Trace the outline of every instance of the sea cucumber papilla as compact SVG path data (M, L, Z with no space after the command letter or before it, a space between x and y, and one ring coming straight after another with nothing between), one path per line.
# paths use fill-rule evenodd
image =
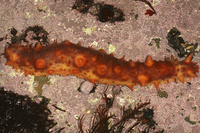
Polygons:
M10 44L5 50L5 56L7 59L6 65L9 65L16 69L20 69L25 72L26 77L29 74L37 76L47 75L45 76L56 74L63 76L69 75L73 75L90 81L93 83L98 83L112 85L127 85L132 91L134 85L140 84L142 86L146 86L154 84L158 90L159 84L174 81L177 79L183 82L190 78L197 77L196 73L198 72L199 67L196 62L191 62L193 54L190 54L184 61L179 61L172 56L171 55L171 59L164 58L164 61L156 61L152 60L151 56L147 56L146 62L134 62L131 60L125 62L124 58L118 59L112 56L114 54L106 54L104 50L95 50L91 48L82 47L80 43L74 44L69 41L65 41L60 44L56 43L46 46L42 46L39 42L34 49L29 46L31 45L23 46L18 43L14 44Z

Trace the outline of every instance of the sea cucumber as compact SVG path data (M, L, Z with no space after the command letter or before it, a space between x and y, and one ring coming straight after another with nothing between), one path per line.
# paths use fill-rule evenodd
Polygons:
M82 47L80 43L74 44L67 40L59 44L56 42L51 45L43 46L38 42L35 48L31 48L30 45L23 46L18 43L14 44L10 44L5 50L5 56L7 59L6 65L9 65L16 69L21 69L21 71L24 71L26 76L30 74L32 75L39 76L46 75L46 76L55 74L63 76L69 75L73 75L79 78L83 79L88 80L93 83L98 83L112 85L127 85L132 91L134 85L140 84L142 86L146 86L154 84L157 89L159 88L159 84L174 81L177 79L182 82L187 81L187 78L192 78L197 77L196 73L198 72L199 67L196 62L191 62L193 54L190 54L184 61L179 61L172 56L171 55L171 59L167 59L166 57L164 61L156 61L152 60L151 56L147 56L146 62L134 62L131 60L125 62L124 57L120 59L113 57L113 54L108 54L103 50L95 50L91 48Z

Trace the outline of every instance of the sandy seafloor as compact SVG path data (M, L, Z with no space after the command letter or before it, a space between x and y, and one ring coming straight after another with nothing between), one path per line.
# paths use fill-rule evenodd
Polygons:
M152 0L152 4L158 14L151 16L144 15L145 11L150 8L145 3L128 0L105 0L104 3L113 5L121 9L125 15L125 21L113 23L102 23L98 21L96 17L89 14L83 14L71 9L75 0L0 0L0 37L10 36L10 29L14 27L18 31L17 35L20 35L27 27L36 25L43 26L45 30L49 33L48 40L51 44L56 38L58 42L69 40L74 43L81 41L82 45L86 47L93 45L94 49L104 48L107 53L114 52L115 57L120 58L125 55L127 60L141 61L145 61L147 55L151 55L154 60L163 60L165 56L169 57L173 55L180 60L184 60L184 58L179 58L176 51L172 48L168 46L168 42L166 38L168 30L175 26L181 33L183 39L192 43L200 43L200 0ZM178 82L178 83L171 82L160 86L160 90L167 92L168 98L158 96L156 88L153 86L144 87L134 86L132 91L126 86L122 87L123 92L116 96L112 111L120 113L121 106L125 106L134 105L141 100L143 102L151 100L151 105L155 110L155 115L154 119L158 124L157 128L164 129L166 133L200 133L200 73L197 73L198 77L188 81L192 84ZM95 93L89 94L85 94L92 85L86 85L82 92L76 91L83 79L79 79L73 76L62 76L54 75L48 76L49 84L42 85L42 96L52 99L49 105L53 117L58 124L55 128L65 128L62 132L72 133L77 130L78 116L85 114L84 123L84 129L88 128L90 121L91 114L100 103L102 103L101 94L105 85L98 85ZM35 88L39 84L34 80L34 76L25 77L24 74L17 72L11 67L5 65L7 59L1 56L0 61L0 85L19 94L23 95L27 94L31 97L38 95ZM4 53L5 48L10 41L9 37L0 42L0 53ZM161 38L159 50L155 45L151 46L147 44L154 43L151 38ZM200 53L194 56L193 60L200 65ZM55 109L51 104L55 104L67 112L65 112ZM191 122L196 122L194 125L184 119L189 116ZM104 2L101 0L96 0L93 2ZM139 14L136 21L135 14ZM46 10L40 12L36 9ZM171 52L167 51L168 48Z

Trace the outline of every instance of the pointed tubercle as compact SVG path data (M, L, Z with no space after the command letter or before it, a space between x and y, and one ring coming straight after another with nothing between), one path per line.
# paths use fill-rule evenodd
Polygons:
M94 84L97 80L95 79L89 79L90 82Z
M159 89L159 87L160 81L154 81L154 84L157 90Z
M102 53L106 53L104 49L99 49L98 51Z
M37 46L33 49L36 51L40 50L42 47L39 41L36 45Z
M175 56L171 55L171 60L174 61L174 57Z
M193 53L192 53L185 59L184 63L188 63L187 64L191 62L193 55Z
M77 45L81 46L81 42L80 40L77 44Z
M129 90L133 91L133 86L135 85L126 85L131 89Z
M123 61L125 60L125 56L124 56L121 58L119 59Z
M192 77L197 77L197 76L192 70L188 69L187 72L188 75Z
M154 61L153 61L151 56L149 55L147 58L146 63L145 61L145 65L148 67L151 67L154 63Z
M90 49L92 49L92 46L87 47Z
M131 61L130 59L129 64L131 67L135 67L136 65L135 61L134 63L132 59Z
M28 50L30 48L30 44L29 43L26 47Z
M114 53L114 52L109 55L113 57Z
M178 76L178 80L182 82L183 84L184 82L184 76L180 76L179 78Z
M63 42L66 46L67 45L73 44L68 40L67 40Z
M54 41L53 45L57 45L58 43L57 44L57 39L55 39L55 43Z

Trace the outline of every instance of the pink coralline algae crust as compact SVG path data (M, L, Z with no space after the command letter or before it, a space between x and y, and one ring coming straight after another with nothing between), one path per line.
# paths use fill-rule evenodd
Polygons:
M30 74L32 75L39 76L46 75L46 76L55 74L63 76L69 75L73 75L83 79L89 80L93 83L98 83L112 85L126 85L132 90L134 85L140 84L142 86L146 86L154 84L157 89L161 83L171 82L177 79L183 82L190 78L197 77L196 73L198 72L199 66L195 65L198 64L191 61L193 54L190 54L184 61L179 61L172 56L170 60L166 58L164 61L156 61L152 60L151 56L147 56L146 62L142 62L125 61L124 57L120 59L113 57L113 54L108 54L103 50L101 49L97 51L91 48L86 48L81 46L80 43L74 44L69 41L66 41L59 44L56 42L52 45L45 46L45 47L38 43L35 48L30 48L30 45L24 46L20 45L19 43L13 44L6 48L5 52L5 56L7 59L6 65L12 66L16 69L21 69L22 73L24 71L26 76Z

